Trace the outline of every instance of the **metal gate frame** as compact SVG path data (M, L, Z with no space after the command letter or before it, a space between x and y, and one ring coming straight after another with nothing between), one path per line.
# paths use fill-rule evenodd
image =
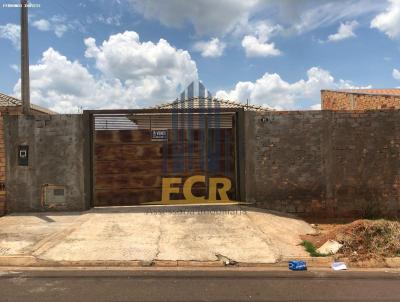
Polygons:
M89 110L84 110L83 114L87 122L88 130L88 146L90 155L87 185L91 188L86 192L90 195L89 202L89 207L92 208L95 204L95 171L94 167L95 155L95 115L100 114L147 114L162 113L166 114L179 113L200 113L210 115L216 114L215 109L211 108L203 108L185 109L179 108L177 109L111 109ZM218 113L230 113L234 114L234 118L232 128L234 129L235 137L234 135L235 145L234 151L235 155L235 181L237 202L245 203L246 199L245 192L245 150L244 145L245 137L245 133L244 129L245 125L245 119L244 108L218 108Z

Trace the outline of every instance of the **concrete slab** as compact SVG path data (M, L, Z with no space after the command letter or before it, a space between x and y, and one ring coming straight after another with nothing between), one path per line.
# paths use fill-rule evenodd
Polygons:
M41 241L58 232L63 231L74 223L77 218L82 217L82 214L78 213L65 213L61 214L53 213L31 213L27 214L16 214L5 216L0 218L0 256L13 255L23 255L30 254L34 248L36 246L41 243Z
M302 220L255 209L236 206L171 206L167 207L134 207L94 209L78 215L46 215L50 220L39 218L34 214L0 217L0 248L8 248L5 255L11 255L21 253L33 255L42 260L63 262L92 261L139 261L150 262L154 261L170 263L174 261L218 261L217 255L240 262L257 263L274 263L283 258L294 256L304 257L308 254L299 246L300 234L313 233L313 228ZM14 226L17 232L12 232Z
M308 257L309 255L300 244L302 241L299 235L308 234L314 234L315 230L311 225L296 217L282 213L271 211L266 211L249 208L243 208L246 212L252 222L251 226L259 228L261 232L267 236L272 243L271 246L275 254L280 256L281 258L302 257Z

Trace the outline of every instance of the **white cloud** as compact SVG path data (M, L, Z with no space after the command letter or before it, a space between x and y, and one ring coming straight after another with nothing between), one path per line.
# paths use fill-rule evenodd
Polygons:
M213 58L222 56L223 53L226 46L226 44L218 39L219 38L212 38L209 42L204 41L200 41L195 43L194 46L194 50L200 52L203 57L209 57Z
M312 110L321 110L321 103L316 103L318 104L311 105L310 108Z
M373 13L382 10L385 4L385 1L367 0L318 1L306 0L299 0L297 4L293 6L293 1L287 0L283 4L283 11L290 11L287 13L283 13L285 20L289 20L290 27L289 32L300 34L311 31L318 28L331 25L343 20L353 19Z
M190 22L194 27L197 34L206 34L221 35L232 30L236 24L244 20L248 19L250 15L261 1L257 0L217 0L192 0L188 1L176 0L161 1L157 0L129 0L132 4L136 11L142 14L146 19L157 19L163 24L168 26L179 27L183 26L185 22Z
M68 31L76 29L78 29L82 31L82 26L79 21L75 20L67 20L66 16L55 15L50 18L51 19L45 20L47 19L41 19L33 21L32 24L34 27L41 31L53 31L56 36L60 38Z
M393 78L397 80L400 80L400 71L397 69L393 69L392 74Z
M338 32L334 34L328 36L328 41L331 42L335 42L346 39L354 37L356 37L356 35L354 31L357 27L359 24L358 22L354 20L355 21L350 21L343 23L341 23L338 29Z
M192 0L188 1L176 0L161 1L157 0L125 0L131 3L134 10L142 15L147 19L158 20L161 24L172 27L181 27L193 24L197 36L205 35L212 37L222 38L226 41L240 41L248 57L263 57L280 55L281 51L271 38L271 33L267 39L263 38L255 28L255 25L264 23L268 24L268 28L275 27L281 28L277 33L281 35L299 35L322 27L328 26L381 11L384 7L384 1L368 0L323 0L281 0L277 1L257 0ZM331 36L332 41L336 39L344 38L347 33L349 38L350 32L345 33L346 27L336 34ZM259 18L263 15L268 17L268 22Z
M385 12L378 14L371 22L371 28L375 28L383 32L391 38L396 38L400 36L400 0L389 0L390 3Z
M278 25L272 25L266 21L260 21L256 22L250 22L241 25L243 26L237 30L234 34L240 33L240 31L248 33L252 33L244 36L241 44L245 51L247 57L258 57L277 56L281 54L280 50L276 48L274 43L268 41L271 37L276 35L282 31L282 27Z
M182 26L187 22L193 24L197 34L207 34L217 36L231 32L235 27L248 21L256 21L259 12L268 12L275 23L283 24L287 27L289 32L304 33L324 26L328 26L344 20L354 19L359 17L378 12L385 8L385 1L369 0L295 0L281 0L277 1L257 0L192 0L188 1L176 0L161 1L157 0L127 0L133 5L134 9L146 18L159 20L164 25L177 27Z
M282 26L275 24L268 20L263 20L261 21L246 21L242 22L236 26L232 34L237 37L248 35L256 36L259 39L264 42L277 35L283 32Z
M98 21L105 24L109 25L120 26L121 24L121 15L107 16L101 15L97 15L96 17L97 21Z
M96 22L102 23L107 25L116 26L120 26L121 24L121 20L122 16L121 14L111 15L108 16L103 14L95 14L91 16L86 16L86 21L88 24L92 24Z
M56 15L56 16L51 17L52 27L54 32L57 37L62 37L66 31L67 32L69 29L73 29L74 28L72 22L67 22L67 20L65 17Z
M6 39L10 40L13 45L16 49L19 49L20 47L20 26L16 24L9 23L5 25L0 25L0 38Z
M39 19L41 20L37 20L32 23L33 26L42 31L50 31L51 26L50 25L49 21L48 21L44 19Z
M234 100L242 102L249 100L251 104L263 105L269 107L277 109L294 109L302 106L298 103L314 101L312 102L320 102L320 89L338 88L343 89L352 86L351 82L342 80L336 81L332 75L327 71L319 67L312 67L307 72L307 80L302 79L293 83L286 82L277 73L266 73L254 82L238 82L233 90L228 91L220 90L215 94L219 98Z
M21 72L20 71L20 70L19 66L15 64L11 64L10 67L10 68L16 72L17 73Z
M126 32L111 36L98 47L92 37L85 40L87 47L85 55L90 58L94 58L100 75L92 75L89 70L77 61L72 61L55 50L51 47L43 53L41 59L35 64L30 66L31 92L32 102L59 112L77 113L80 107L84 109L97 108L130 108L150 106L161 102L173 100L184 86L197 77L197 70L195 62L191 60L190 56L187 51L174 48L166 40L161 40L156 44L149 42L139 42L139 36L134 32ZM13 89L16 96L20 95L20 80Z
M30 78L31 96L32 102L59 112L78 112L79 107L88 108L104 108L109 106L110 97L118 95L119 99L112 99L117 103L124 95L118 92L118 84L111 85L101 80L97 82L85 67L76 61L72 62L58 52L50 48L43 53L42 57L37 64L30 66ZM14 92L17 96L20 95L20 79L14 87Z
M176 0L125 0L131 3L134 9L148 19L155 19L168 26L179 27L189 23L193 25L198 35L206 34L218 36L231 32L237 26L248 21L257 21L258 16L265 12L276 23L282 24L289 32L304 33L325 26L329 26L344 20L353 19L382 11L385 7L385 1L369 0L294 0L281 0L277 1L263 0L192 0L188 1Z
M85 54L86 57L95 59L96 66L106 77L118 79L136 87L140 97L146 100L152 100L169 99L177 96L177 90L182 89L193 80L197 78L197 70L196 63L191 59L190 54L186 51L181 49L177 49L172 46L164 39L160 39L158 43L148 42L140 42L138 33L131 31L126 31L123 33L112 35L98 47L94 38L85 39L85 43L87 47Z
M245 50L247 58L248 57L258 57L277 56L281 54L280 50L275 48L275 44L273 43L262 42L257 38L253 36L245 36L242 41L242 46Z

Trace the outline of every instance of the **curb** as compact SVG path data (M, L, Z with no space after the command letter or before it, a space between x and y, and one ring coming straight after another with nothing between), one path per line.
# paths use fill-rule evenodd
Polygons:
M389 266L387 267L394 268L400 268L400 257L396 257L392 258L385 258L385 263Z
M35 266L38 262L36 257L32 256L15 255L13 256L0 256L0 266L9 266L9 265L25 267L26 266Z
M200 268L215 267L225 267L268 268L286 268L289 260L301 260L306 262L308 268L330 268L331 263L334 261L334 257L301 257L285 258L275 263L245 262L239 262L234 265L227 265L221 261L206 261L184 260L158 260L150 261L128 260L91 260L69 261L55 261L43 259L29 255L15 255L11 256L0 256L0 267L61 267L165 267L196 267ZM400 268L400 257L386 258L381 262L363 262L353 263L344 258L338 260L346 263L349 267L356 268Z
M301 260L306 262L309 268L329 268L334 259L333 257L295 257L288 259L282 259L276 263L239 262L234 265L226 265L221 261L206 261L184 260L159 260L149 261L127 260L94 260L66 261L55 261L42 259L29 255L14 255L12 256L0 256L0 267L161 267L195 267L200 268L225 267L270 268L282 268L287 267L289 260ZM347 264L352 268L392 268L396 269L400 268L400 256L393 258L385 258L383 262L367 262L351 263L345 259L339 259Z

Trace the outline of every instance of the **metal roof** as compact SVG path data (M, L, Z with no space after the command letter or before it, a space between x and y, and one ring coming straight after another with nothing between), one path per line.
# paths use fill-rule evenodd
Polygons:
M243 109L246 111L271 111L273 110L260 106L250 105L244 104L234 101L220 99L214 98L204 98L197 97L183 100L177 100L172 102L166 103L149 108L152 109L172 109L170 110L177 109L216 109L220 108L231 109Z
M158 105L157 106L148 108L149 109L180 110L194 109L198 110L207 109L213 111L220 109L228 110L231 109L243 109L246 111L270 111L270 109L261 106L249 105L240 103L240 102L221 99L213 97L211 93L204 85L200 80L194 80L182 91L175 101L170 102Z
M0 94L0 107L13 107L22 106L22 101L14 97L1 93ZM57 114L57 113L53 111L48 109L31 103L31 109L44 113L49 114Z

